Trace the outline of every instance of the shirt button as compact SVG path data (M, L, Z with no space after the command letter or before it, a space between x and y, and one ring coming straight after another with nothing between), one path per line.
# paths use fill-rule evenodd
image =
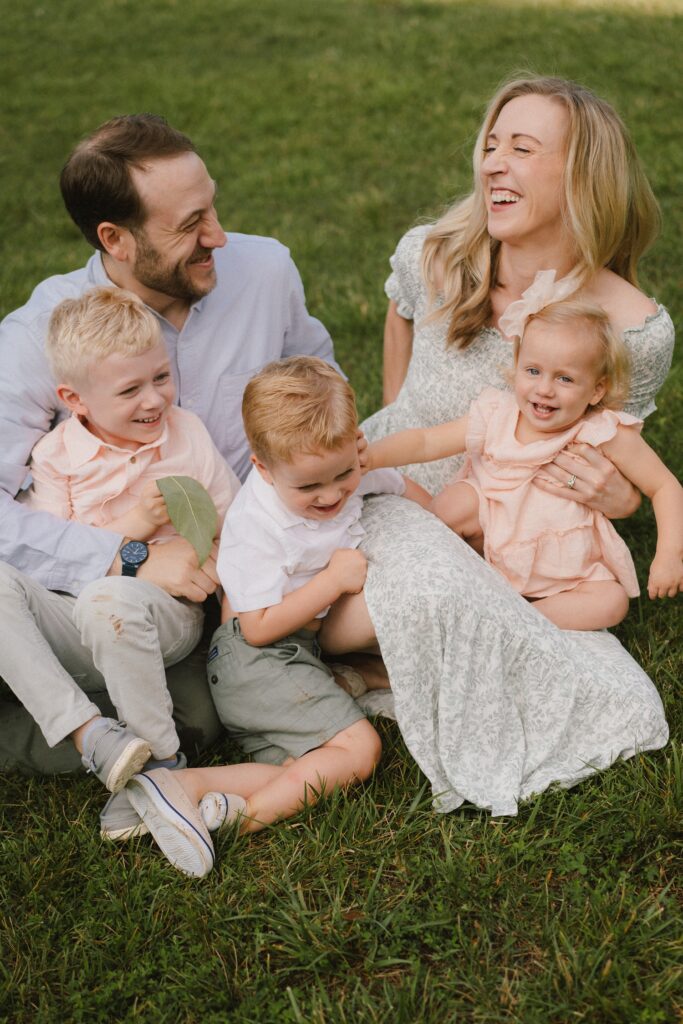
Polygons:
M132 457L131 455L130 461L131 463L135 463L136 461L136 457L134 454Z

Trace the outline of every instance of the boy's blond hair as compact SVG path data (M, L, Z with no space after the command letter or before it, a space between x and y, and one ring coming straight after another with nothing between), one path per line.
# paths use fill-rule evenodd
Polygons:
M349 384L334 368L319 358L298 356L267 364L249 383L244 393L242 408L245 432L253 454L266 465L280 462L290 463L297 454L322 450L331 452L356 437L357 414L354 394Z
M94 288L77 298L64 300L55 307L49 322L46 346L47 358L56 383L81 386L87 382L90 369L97 362L114 353L125 355L140 355L162 341L160 327L155 317L134 293L115 287L104 286Z
M578 299L551 303L527 318L525 329L533 320L552 325L583 323L591 330L595 338L598 360L596 368L597 380L605 378L606 392L594 408L621 409L628 396L630 379L630 360L628 351L623 340L612 327L607 313L600 306ZM516 338L514 344L514 364L517 364L521 342L520 338Z

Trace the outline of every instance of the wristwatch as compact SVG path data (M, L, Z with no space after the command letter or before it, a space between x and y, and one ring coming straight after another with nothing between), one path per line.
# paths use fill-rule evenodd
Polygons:
M122 562L122 568L121 572L122 576L128 576L135 577L140 566L145 562L148 557L149 551L148 546L145 542L133 540L125 543L120 550L120 554Z

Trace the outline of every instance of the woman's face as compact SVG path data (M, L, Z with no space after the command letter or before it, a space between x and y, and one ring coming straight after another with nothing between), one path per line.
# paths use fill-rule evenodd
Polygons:
M488 231L492 237L502 242L516 244L532 242L536 245L556 247L565 230L562 219L563 180L568 114L560 102L543 96L530 95L513 98L503 107L485 142L481 174L488 214Z

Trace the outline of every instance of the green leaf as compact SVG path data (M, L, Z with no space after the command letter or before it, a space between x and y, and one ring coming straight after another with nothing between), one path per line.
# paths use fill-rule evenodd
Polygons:
M217 522L217 510L211 497L204 487L195 479L185 476L169 476L155 481L165 501L171 522L178 533L192 544L198 556L200 566L204 563L211 549L216 532Z

